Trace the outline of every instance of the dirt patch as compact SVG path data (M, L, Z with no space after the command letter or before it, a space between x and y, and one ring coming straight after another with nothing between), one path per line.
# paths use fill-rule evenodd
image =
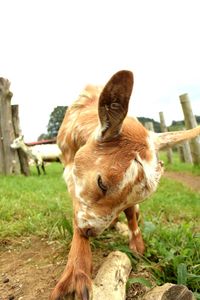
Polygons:
M68 247L56 241L50 242L45 239L41 239L37 237L30 237L22 239L20 237L11 243L9 241L5 241L5 245L1 245L0 260L0 300L34 300L38 299L43 300L47 300L51 292L64 269L67 259ZM101 249L95 249L93 252L93 279L109 252ZM146 289L141 285L136 283L131 285L127 293L127 300L132 299L140 299L140 295L144 294ZM134 276L137 274L132 272L130 276Z
M0 300L34 300L38 299L43 300L47 300L51 292L64 269L67 261L67 254L70 248L65 245L63 245L56 241L50 242L45 239L41 239L37 237L28 237L30 238L17 239L11 243L7 241L1 245L0 259ZM95 252L93 256L93 276L95 276L100 266L108 253L99 249L95 249Z
M60 246L56 243L49 243L45 240L34 237L16 241L7 247L3 253L1 253L0 262L0 300L17 299L21 300L24 299L36 300L34 299L48 299L49 294L58 276L62 271L65 263L64 260L63 255L58 256L61 251Z
M189 188L200 193L200 176L197 176L182 172L177 172L165 171L164 174L165 177L176 180L187 186Z

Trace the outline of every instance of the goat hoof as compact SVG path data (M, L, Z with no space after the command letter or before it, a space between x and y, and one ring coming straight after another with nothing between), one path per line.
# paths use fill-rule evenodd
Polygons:
M80 300L89 300L90 298L91 282L91 280L87 274L81 270L76 271L74 270L69 270L69 272L65 273L63 278L60 279L50 296L50 300L74 300L76 295Z
M138 235L133 236L129 243L129 248L135 253L137 253L143 255L145 251L145 247L143 239L140 231L136 234Z
M137 245L134 243L135 244L131 243L130 242L129 247L133 252L134 253L138 254L143 255L145 251L145 246L142 244L137 244Z

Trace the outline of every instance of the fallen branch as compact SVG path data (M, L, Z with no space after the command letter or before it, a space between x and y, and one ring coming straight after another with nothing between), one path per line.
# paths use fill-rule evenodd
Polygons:
M177 285L169 283L167 283L161 286L157 286L155 287L145 294L145 296L141 299L144 300L195 300L195 299L192 293L186 286L182 285Z
M131 264L130 260L125 253L118 251L114 251L116 252L111 252L105 261L100 268L96 277L93 283L93 300L101 300L99 299L108 300L124 300L126 296L126 285L131 269Z

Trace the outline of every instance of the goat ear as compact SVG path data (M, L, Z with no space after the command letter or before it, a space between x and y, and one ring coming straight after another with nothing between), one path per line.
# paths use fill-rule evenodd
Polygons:
M132 72L128 71L122 70L113 75L104 88L100 96L99 100L98 111L101 128L100 129L100 134L99 139L102 141L108 141L114 138L119 135L120 131L123 121L127 114L129 101L131 94L133 86L133 76Z

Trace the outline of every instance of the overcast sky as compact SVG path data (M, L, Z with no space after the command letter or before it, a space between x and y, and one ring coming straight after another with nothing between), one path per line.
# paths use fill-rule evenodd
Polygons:
M13 94L12 104L19 104L21 127L27 141L35 141L40 134L45 132L51 111L58 105L70 105L87 83L104 84L117 71L121 69L127 69L134 72L135 82L129 110L129 115L149 117L159 121L159 111L163 111L168 126L174 120L181 120L183 116L179 100L179 95L187 92L190 97L194 113L200 116L200 44L199 39L200 31L199 0L147 1L141 0L28 0L0 0L0 76L9 79Z

